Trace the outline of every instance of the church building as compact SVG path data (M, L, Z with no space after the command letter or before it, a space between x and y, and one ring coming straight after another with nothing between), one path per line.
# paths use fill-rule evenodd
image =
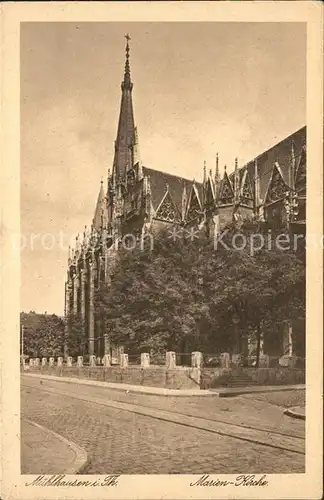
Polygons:
M203 228L212 238L229 222L247 218L255 218L273 225L284 223L304 233L306 221L306 127L301 128L243 166L239 166L237 158L230 174L225 165L222 179L220 173L219 156L215 155L215 169L208 172L204 164L201 182L169 174L144 165L141 158L132 100L133 83L131 78L129 37L126 35L126 57L123 81L121 85L121 102L112 169L108 173L107 187L101 182L91 227L85 230L82 236L77 237L74 248L70 250L65 291L66 338L69 334L69 317L79 317L82 321L89 355L102 356L110 351L108 333L101 331L100 324L95 318L94 308L95 292L102 282L109 282L119 244L130 234L138 241L166 226L177 224L187 228L194 227Z

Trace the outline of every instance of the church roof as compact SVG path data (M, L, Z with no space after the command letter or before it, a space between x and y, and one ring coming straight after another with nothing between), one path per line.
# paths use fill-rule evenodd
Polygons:
M291 162L291 152L292 142L294 145L294 149L296 160L296 167L297 167L302 150L306 142L306 126L305 126L264 152L257 157L258 173L260 181L260 196L263 202L269 184L274 164L278 162L284 180L286 184L289 184L289 166ZM254 181L254 175L255 161L254 159L246 164L244 168L248 168L249 174L253 183Z
M150 178L151 193L153 206L156 210L165 193L166 185L168 185L170 194L181 214L182 202L182 196L184 185L186 185L187 192L188 194L194 181L188 179L149 168L143 166L143 175L151 177ZM202 184L197 182L196 181L196 186L201 197Z

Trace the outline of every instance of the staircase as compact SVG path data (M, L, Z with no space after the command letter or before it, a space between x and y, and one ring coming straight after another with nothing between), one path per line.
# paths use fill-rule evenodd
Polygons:
M239 388L257 385L257 382L252 380L251 376L245 372L241 371L234 371L236 372L232 372L226 384L227 388Z

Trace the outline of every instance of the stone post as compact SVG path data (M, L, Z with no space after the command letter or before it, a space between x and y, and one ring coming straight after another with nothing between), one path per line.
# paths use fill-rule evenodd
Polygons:
M241 366L243 358L241 354L233 354L232 357L232 365L236 366L237 367Z
M63 357L58 357L57 360L57 366L59 367L63 366Z
M202 352L196 351L191 353L191 366L194 368L201 368L203 359Z
M40 363L40 359L39 358L35 358L34 365L35 367L39 367Z
M123 368L127 368L128 366L128 354L123 353L123 354L120 355L120 367Z
M54 357L50 357L49 360L49 366L54 366L54 361L55 363Z
M29 366L30 368L34 367L34 360L35 359L31 358L29 360Z
M96 356L94 355L90 355L89 359L89 363L91 367L97 366L96 365Z
M41 362L42 366L46 366L47 364L47 358L43 357Z
M104 367L110 367L111 365L111 359L109 354L105 354L103 357L103 363Z
M89 291L88 316L88 330L89 352L89 356L94 355L94 275L95 271L93 262L89 262L88 273L88 287ZM95 260L93 255L92 259Z
M269 367L270 362L270 358L269 355L264 354L260 354L259 361L259 367Z
M292 326L290 321L286 321L284 324L283 341L283 354L285 355L292 356L293 354L292 330Z
M221 367L224 368L229 368L230 366L230 354L226 352L222 353L221 354L220 359Z
M150 357L149 353L141 353L141 367L144 368L149 367L150 365Z
M175 369L176 367L176 353L173 351L169 351L167 352L166 353L166 368L170 370L171 369Z
M77 367L79 368L83 367L83 356L78 356L77 359Z
M67 367L72 367L73 365L73 358L70 356L68 356L67 359Z

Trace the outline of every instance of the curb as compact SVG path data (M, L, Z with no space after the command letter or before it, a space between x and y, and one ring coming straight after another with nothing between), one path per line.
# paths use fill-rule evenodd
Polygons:
M161 396L166 397L170 396L183 397L233 397L246 394L255 393L264 393L285 391L294 390L305 390L305 385L277 386L261 386L243 387L239 389L221 389L223 388L193 390L195 389L177 389L157 388L145 386L135 386L127 384L123 384L70 377L61 377L53 375L49 375L33 373L24 373L23 375L29 377L62 382L101 387L122 392L137 393L139 394Z
M67 469L63 474L69 474L73 475L82 473L82 472L89 463L90 461L87 454L86 450L75 443L66 439L62 436L51 430L33 421L26 418L22 419L31 425L32 425L53 436L57 439L62 442L69 447L73 451L75 455L74 466Z
M299 412L297 408L289 408L284 411L284 414L293 418L304 420L306 420L306 415L300 412Z
M279 386L255 386L238 389L237 390L229 389L222 390L222 389L218 390L217 393L219 397L233 397L243 395L245 394L262 393L281 392L295 390L305 390L305 385L299 385L283 386L277 385Z
M92 380L77 378L65 377L61 377L31 373L24 373L25 376L29 377L62 382L101 387L121 392L138 393L146 395L151 395L169 397L167 396L188 397L218 397L218 392L206 390L176 389L153 388L146 386L138 386L138 387L126 384L111 383L107 382Z

